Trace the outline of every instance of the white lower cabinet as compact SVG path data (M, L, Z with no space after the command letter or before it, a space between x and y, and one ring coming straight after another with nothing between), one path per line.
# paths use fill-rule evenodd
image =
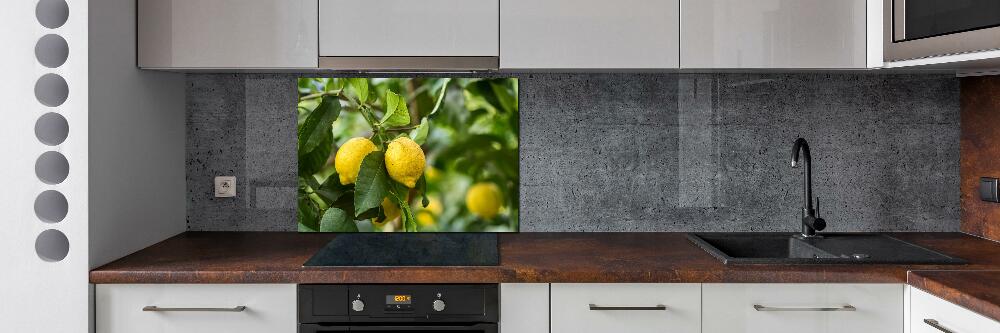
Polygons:
M502 283L500 287L500 319L499 328L502 333L549 333L549 283Z
M1000 323L957 305L949 302L913 287L908 287L910 312L908 325L910 329L909 333L939 333L943 332L964 333L995 333L1000 332Z
M801 332L824 333L855 332L874 332L903 333L904 294L905 286L901 284L703 284L703 333L764 333Z
M640 333L649 332L696 333L701 331L701 284L563 284L551 284L551 333L593 333L619 332Z
M96 286L96 333L133 333L137 332L154 333L182 332L187 333L229 332L250 333L293 333L297 331L296 308L296 286L292 284L102 284Z

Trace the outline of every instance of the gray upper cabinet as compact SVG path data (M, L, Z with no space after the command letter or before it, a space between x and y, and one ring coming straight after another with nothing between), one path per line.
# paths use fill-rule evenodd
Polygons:
M340 69L497 69L500 52L499 38L500 0L319 0L319 45L320 67Z
M679 39L679 0L502 0L501 5L500 26L501 68L510 69L669 69L678 67Z
M869 67L867 60L868 30L865 0L681 0L681 33L680 62L682 68L863 68ZM880 42L881 32L873 32Z
M138 0L138 63L141 68L205 69L219 68L317 68L317 43L318 23L317 0Z

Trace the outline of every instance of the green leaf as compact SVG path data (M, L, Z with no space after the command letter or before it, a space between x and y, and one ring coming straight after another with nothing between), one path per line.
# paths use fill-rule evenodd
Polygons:
M351 78L347 79L349 84L352 88L357 98L361 104L366 102L369 94L369 90L368 79L364 78Z
M429 120L425 116L418 126L410 132L409 137L415 142L419 145L421 145L425 142L428 135L429 129Z
M374 218L379 216L379 213L381 209L381 205L380 207L372 208L365 212L360 214L355 217L356 220L364 220Z
M493 92L495 95L497 100L502 107L505 111L510 112L517 109L518 106L516 97L512 95L508 89L504 84L505 81L491 80L489 82Z
M410 124L410 115L405 98L391 91L386 91L385 104L385 113L380 121L381 124L391 127L398 126L404 126Z
M417 225L409 204L406 199L410 189L404 185L394 181L392 181L390 186L389 195L392 200L400 207L403 229L405 231L417 231Z
M358 232L357 226L347 213L338 208L332 207L327 209L320 221L320 232Z
M312 177L312 175L320 171L329 159L333 147L333 136L330 135L314 149L305 155L300 155L298 159L299 164L298 167L299 175L303 177Z
M332 136L331 127L334 121L338 118L341 109L340 100L333 96L323 96L321 104L314 109L299 130L298 137L299 146L298 155L303 156L311 152L318 146Z
M419 191L422 198L421 204L425 209L429 204L429 199L426 194L426 189L427 185L426 181L426 177L422 175L418 180L416 186L417 190Z
M301 232L314 232L319 231L319 222L317 218L317 213L313 204L309 198L305 196L298 196L298 230Z
M364 158L361 164L359 174L355 186L354 207L355 215L360 215L366 211L380 206L383 199L388 195L389 189L389 180L384 163L384 153L380 151L373 151Z
M335 172L329 176L324 183L314 188L314 192L322 198L328 205L332 205L343 195L351 191L352 187L349 185L344 185L340 184L339 175Z
M441 84L440 92L437 97L437 100L432 110L428 115L428 117L432 116L437 113L443 103L447 89L448 85L452 78L445 78Z

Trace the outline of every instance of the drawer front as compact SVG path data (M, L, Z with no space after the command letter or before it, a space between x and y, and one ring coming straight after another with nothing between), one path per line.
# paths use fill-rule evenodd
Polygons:
M916 288L910 287L910 314L909 319L910 333L940 333L944 332L965 333L993 333L1000 332L1000 323L957 305L944 300ZM940 329L931 324L936 324ZM931 321L931 323L926 322L925 320Z
M296 285L288 284L254 285L250 284L228 285L207 284L203 285L123 284L103 284L96 286L96 331L100 333L132 333L136 332L157 333L177 332L194 333L210 332L269 333L296 333ZM168 311L179 308L196 308L231 309L238 306L245 306L245 310L239 312L221 311ZM155 306L165 311L143 311L146 306Z
M700 332L701 288L700 284L551 284L551 332L571 332L575 333L600 332L628 332L633 333L656 332L695 333ZM633 307L645 309L622 309L622 307ZM592 309L591 303L599 308ZM655 309L659 307L666 309Z
M368 56L401 56L405 57L428 56L499 56L499 0L319 0L319 56L363 57Z
M904 285L900 284L703 284L703 325L705 333L764 332L774 333L783 332L805 332L824 333L847 332L903 332L903 313ZM839 311L835 310L852 310L848 306L853 306L853 311Z

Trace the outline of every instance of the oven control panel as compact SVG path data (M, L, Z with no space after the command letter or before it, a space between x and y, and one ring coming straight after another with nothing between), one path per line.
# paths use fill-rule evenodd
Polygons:
M386 321L401 322L489 322L498 318L498 285L492 284L439 285L432 284L410 285L320 285L299 285L299 315L301 322L382 322Z
M390 312L406 312L413 311L412 295L396 294L392 295L385 295L385 311Z

